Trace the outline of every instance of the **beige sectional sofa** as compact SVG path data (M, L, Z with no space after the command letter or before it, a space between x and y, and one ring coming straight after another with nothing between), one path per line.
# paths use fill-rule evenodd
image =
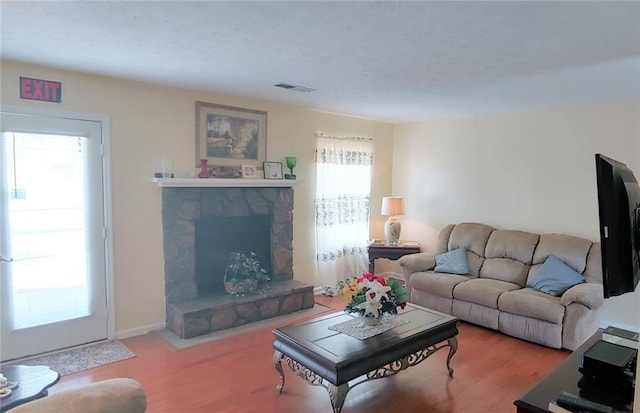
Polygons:
M535 234L522 231L497 229L480 223L449 224L439 232L436 251L407 255L399 260L410 296L410 301L419 305L456 316L462 320L497 330L509 335L550 347L574 350L597 330L599 323L599 314L603 301L602 277L600 245L589 240L562 234ZM554 296L526 285L552 254L585 278L584 282L571 287L559 296ZM435 272L436 255L459 249L466 249L468 274L464 275Z

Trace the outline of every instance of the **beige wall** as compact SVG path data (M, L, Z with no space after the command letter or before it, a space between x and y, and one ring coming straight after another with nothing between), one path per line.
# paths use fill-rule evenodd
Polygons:
M406 197L406 214L403 218L403 238L419 240L427 250L433 248L437 232L448 223L479 221L499 228L516 229L541 233L560 232L599 241L594 153L601 153L626 163L640 180L640 105L629 105L549 111L513 115L439 121L400 125L395 127L393 186L394 194ZM635 293L606 300L603 321L640 329L640 290Z
M333 285L336 280L322 280L316 275L314 249L314 200L313 158L315 133L369 137L374 139L375 160L372 199L374 212L380 209L380 200L391 189L392 125L363 119L316 112L297 107L256 100L128 81L13 62L3 61L1 79L1 104L7 105L97 114L110 116L111 127L114 270L116 315L116 328L120 336L142 332L150 326L161 325L165 321L163 255L161 217L161 190L151 182L154 172L160 170L161 158L171 158L175 172L195 170L195 100L268 111L267 160L282 161L286 155L297 155L298 163L295 173L302 182L295 190L294 231L294 273L296 279L316 285ZM18 76L60 81L63 85L63 103L58 105L18 99ZM374 227L381 225L382 218L374 213Z
M160 209L161 190L151 183L152 173L159 170L162 157L170 157L175 171L194 170L194 102L198 100L268 111L268 160L281 161L287 154L299 157L296 173L302 182L295 190L294 261L295 278L318 286L331 285L335 280L320 280L314 266L313 146L315 133L373 137L375 145L371 237L383 237L383 217L379 216L381 197L391 195L405 196L407 213L402 219L402 238L418 240L428 251L440 228L450 222L478 221L499 227L541 232L562 232L593 239L598 237L593 153L600 152L625 162L640 176L640 105L630 105L580 109L395 125L324 113L263 101L160 86L4 61L2 65L2 104L108 115L111 121L115 295L118 331L131 331L164 322L164 290ZM18 100L18 79L19 75L62 81L64 102L59 105ZM623 324L640 325L637 312L629 311L629 301L614 298L607 303L605 317ZM397 263L379 260L375 268L380 271L397 269Z

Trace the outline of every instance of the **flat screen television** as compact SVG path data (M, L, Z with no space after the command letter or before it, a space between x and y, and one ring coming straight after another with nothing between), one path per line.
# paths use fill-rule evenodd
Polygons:
M632 171L623 163L600 154L595 154L596 168L600 234L602 254L602 261L604 296L606 298L634 291L640 279L640 186Z

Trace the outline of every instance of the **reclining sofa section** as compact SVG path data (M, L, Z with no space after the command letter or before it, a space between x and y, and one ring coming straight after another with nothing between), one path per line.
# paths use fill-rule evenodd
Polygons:
M465 321L490 328L518 338L555 348L575 349L597 330L599 323L599 313L604 300L603 295L600 245L589 240L562 234L537 234L514 230L502 230L478 223L449 224L440 231L437 241L437 250L432 253L422 253L407 255L399 260L410 296L410 301L422 306L453 315ZM557 297L526 285L552 254L585 278L583 282L571 287ZM469 272L465 275L435 272L436 256L459 248L465 248Z

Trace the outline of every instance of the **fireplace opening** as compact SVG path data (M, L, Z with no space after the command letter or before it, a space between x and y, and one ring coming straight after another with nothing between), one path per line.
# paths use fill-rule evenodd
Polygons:
M197 292L199 296L225 293L224 286L224 271L228 264L229 254L237 251L254 252L263 267L271 277L273 273L272 262L272 218L271 214L236 217L218 217L200 218L196 226L195 237L195 280Z

